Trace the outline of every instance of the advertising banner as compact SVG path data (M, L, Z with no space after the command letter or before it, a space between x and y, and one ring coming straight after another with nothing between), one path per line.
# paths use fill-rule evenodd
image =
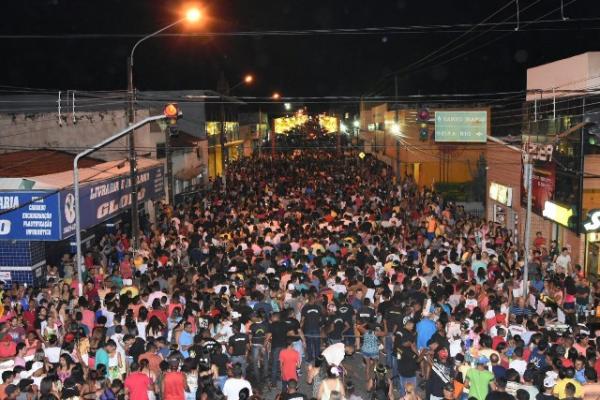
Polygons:
M30 240L34 241L49 240L60 240L60 226L59 197L57 192L47 191L2 191L0 194L0 240Z
M548 162L534 161L532 176L532 211L538 215L543 216L543 212L546 202L552 200L555 192L556 172L556 167L554 162ZM521 202L524 207L527 203L527 191L522 178L521 182ZM522 177L525 175L522 172Z
M131 205L131 195L130 190L131 182L129 176L121 176L114 178L80 186L81 228L86 229L114 217ZM164 194L164 173L162 165L154 168L140 172L138 176L138 201L142 202L151 199L155 199ZM61 234L63 239L75 234L75 201L73 189L60 192L60 206L62 211Z

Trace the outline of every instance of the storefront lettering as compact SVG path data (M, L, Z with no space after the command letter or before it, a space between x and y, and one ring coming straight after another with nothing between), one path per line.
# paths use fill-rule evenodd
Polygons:
M11 231L11 221L9 220L0 220L0 235L8 235Z
M596 210L591 210L588 214L588 222L584 223L584 227L586 231L587 232L591 232L600 229L600 209L594 209Z

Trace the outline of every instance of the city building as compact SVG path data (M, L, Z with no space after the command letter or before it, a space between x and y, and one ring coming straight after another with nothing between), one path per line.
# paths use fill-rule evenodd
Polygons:
M566 247L570 250L573 263L582 265L588 274L597 275L599 267L600 240L599 227L592 223L595 209L600 208L600 150L596 136L600 119L600 107L595 89L600 82L600 52L590 52L528 69L527 74L527 97L523 110L522 139L512 144L502 140L487 141L487 155L489 166L487 177L487 217L502 226L515 231L520 244L524 237L527 194L524 184L522 161L523 151L527 151L533 164L532 194L531 241L538 231L549 246L554 239L560 248Z
M0 169L0 259L0 280L6 283L19 282L37 286L43 282L47 265L59 266L73 262L69 255L75 253L73 238L75 234L75 200L73 188L73 167L74 155L62 151L42 150L24 150L0 155L0 165L7 166ZM126 159L104 162L94 158L84 158L80 163L80 217L82 233L82 246L84 251L89 247L93 239L100 239L103 235L129 223L131 198L129 164ZM154 203L164 198L164 167L161 161L138 157L138 193L143 224L147 228L153 214Z
M436 186L454 184L457 192L464 192L459 184L469 184L478 179L483 179L484 169L485 142L490 129L490 110L486 108L450 108L433 105L384 103L376 105L362 105L360 113L360 137L365 151L384 161L392 167L397 177L403 179L410 175L419 186ZM446 123L446 119L463 118L464 115L477 121L475 125L467 121L464 127L447 125L448 130L441 130L441 124ZM445 121L436 121L436 116Z

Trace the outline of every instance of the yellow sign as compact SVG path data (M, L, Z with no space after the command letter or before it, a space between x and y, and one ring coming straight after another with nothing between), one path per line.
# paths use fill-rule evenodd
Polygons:
M338 119L335 117L323 115L319 115L319 124L323 130L324 130L328 133L334 133L338 131Z
M275 133L280 134L284 134L295 128L305 124L308 120L308 116L300 113L290 117L283 117L274 119L274 129Z
M574 214L571 208L564 207L556 203L549 201L545 201L544 208L542 213L544 217L549 219L561 225L568 227L569 225L569 218Z
M206 132L207 136L211 136L220 134L221 127L220 122L210 121L206 123ZM238 127L238 122L225 122L225 133L230 134L237 131Z
M489 197L494 200L511 208L512 204L512 188L493 182L491 182L489 190Z

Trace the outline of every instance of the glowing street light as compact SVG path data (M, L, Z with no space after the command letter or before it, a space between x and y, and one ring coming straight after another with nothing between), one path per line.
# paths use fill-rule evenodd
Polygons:
M360 128L360 121L358 120L354 120L353 122L353 126L356 128Z
M280 95L278 92L274 92L272 95L272 99L275 100L279 100L281 96Z
M243 77L242 81L241 81L229 88L226 94L229 95L235 89L244 84L249 85L253 83L254 81L254 76L250 74L248 74Z
M195 23L202 17L199 9L193 8L186 11L185 16L164 27L141 38L136 42L132 48L127 61L127 67L128 119L129 124L133 125L135 121L135 108L134 79L134 56L136 48L142 43L147 40L154 37L171 28L185 22ZM131 190L131 228L133 249L136 250L139 244L138 197L136 189L137 187L137 164L135 146L135 136L133 130L130 135L129 146L129 154ZM80 271L83 267L80 259L81 253L81 244L78 240L77 245L77 267ZM82 294L80 285L79 295Z
M196 8L190 8L186 13L186 20L193 23L198 21L202 16L200 10Z
M393 135L400 135L400 127L397 123L393 123L391 126L390 130Z
M291 103L284 103L284 106L285 110L289 111L290 109L291 111Z
M346 124L342 123L340 123L340 130L341 132L345 132L347 131L347 127Z

